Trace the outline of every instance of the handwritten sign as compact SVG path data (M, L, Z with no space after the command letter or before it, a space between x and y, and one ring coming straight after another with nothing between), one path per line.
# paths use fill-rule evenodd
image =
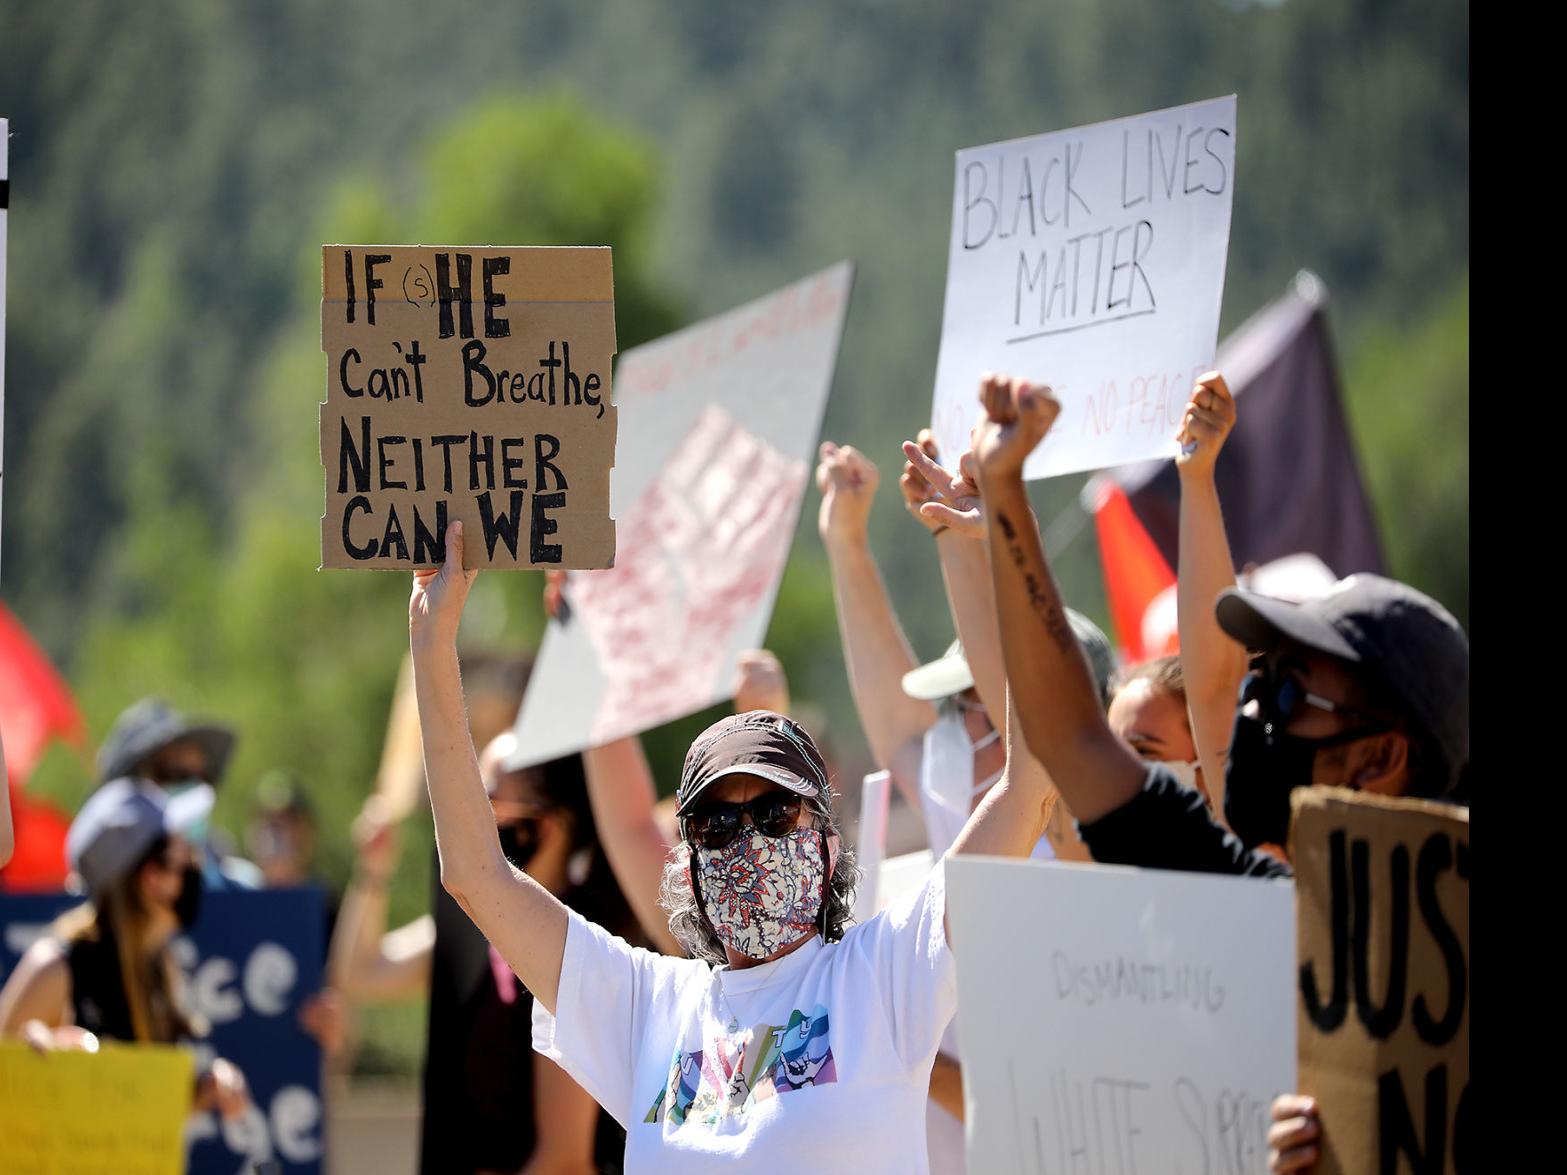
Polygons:
M959 983L969 1170L1054 1175L1266 1170L1270 1101L1294 1085L1292 887L1286 882L1074 864L959 857L946 862L949 911Z
M1024 468L1026 477L1037 478L1176 454L1175 435L1195 377L1211 367L1216 346L1231 216L1236 99L1232 96L1133 117L965 150L957 153L948 277L932 419L943 461L954 469L978 414L977 392L981 374L990 370L1048 384L1062 404L1061 416Z
M548 626L516 725L520 748L517 764L540 762L634 734L703 709L730 696L739 651L762 644L796 526L832 378L852 280L852 266L845 261L760 299L624 354L615 381L626 435L637 440L622 451L611 504L622 526L615 568L572 576L567 589L571 618Z
M319 1175L324 1166L325 1116L321 1095L321 1049L297 1024L304 999L321 988L325 925L321 891L304 888L266 891L208 890L203 895L201 913L188 935L175 939L172 950L187 980L193 1007L211 1023L211 1036L195 1045L194 1054L216 1054L232 1061L244 1072L253 1102L242 1117L226 1121L210 1110L185 1120L186 1105L178 1117L189 1149L188 1168L176 1161L146 1168L150 1172L188 1170L191 1175L230 1175L237 1170L259 1170L271 1175ZM82 900L65 893L0 894L0 983L54 918ZM64 1171L141 1170L96 1161ZM0 1172L23 1170L6 1162L0 1140ZM5 1121L6 1097L0 1086L0 1122Z
M323 246L322 345L327 354L327 396L320 411L326 506L322 519L322 567L425 568L442 562L446 522L463 521L466 567L603 568L614 562L615 530L609 507L610 470L614 462L616 419L610 383L615 334L609 248Z
M1315 787L1293 793L1292 855L1297 873L1299 968L1298 990L1300 1089L1317 1098L1323 1130L1322 1154L1317 1169L1321 1173L1386 1171L1451 1172L1466 1170L1465 1147L1469 1082L1469 821L1467 808Z
M119 1175L163 1175L185 1169L183 1131L194 1088L194 1057L188 1050L167 1046L119 1046L107 1041L96 1054L68 1051L39 1055L25 1045L0 1041L0 1169L11 1175L82 1175L111 1171Z

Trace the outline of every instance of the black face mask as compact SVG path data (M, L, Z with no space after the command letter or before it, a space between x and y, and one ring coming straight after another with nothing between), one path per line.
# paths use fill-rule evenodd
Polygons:
M537 821L532 819L523 819L498 827L498 833L503 853L509 862L519 869L526 869L538 846L539 835Z
M1317 751L1365 738L1371 731L1358 728L1316 740L1282 733L1278 723L1271 723L1237 712L1226 770L1225 818L1231 829L1248 848L1263 844L1286 844L1291 816L1290 793L1297 788L1311 784Z
M198 866L189 866L182 871L183 877L181 890L173 905L173 910L182 928L189 929L196 921L200 911L203 888L202 869Z

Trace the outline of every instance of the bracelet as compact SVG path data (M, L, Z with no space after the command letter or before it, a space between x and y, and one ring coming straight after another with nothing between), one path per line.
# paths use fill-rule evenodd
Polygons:
M942 524L932 531L931 532L933 538L937 536L941 533L950 529L949 524Z

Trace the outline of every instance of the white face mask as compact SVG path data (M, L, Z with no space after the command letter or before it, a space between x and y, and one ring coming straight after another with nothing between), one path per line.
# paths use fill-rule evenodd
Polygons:
M974 762L976 754L1000 739L1000 731L994 729L975 743L970 741L961 708L944 706L938 720L924 734L920 772L920 787L928 839L932 853L939 858L953 843L969 818L976 797L991 787L1001 777L999 771L976 785L974 777Z
M1185 788L1195 791L1200 790L1197 781L1197 772L1200 767L1200 762L1161 761L1163 765L1171 771Z

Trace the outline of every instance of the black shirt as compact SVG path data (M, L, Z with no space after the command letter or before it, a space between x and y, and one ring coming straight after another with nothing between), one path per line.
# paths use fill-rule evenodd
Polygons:
M103 1038L135 1042L136 1036L122 977L116 942L112 932L104 925L98 937L77 939L67 943L66 957L71 977L71 993L75 1024Z
M427 1175L462 1175L478 1170L515 1171L532 1155L536 1138L533 1100L532 995L509 971L499 981L491 964L488 941L440 883L437 867L434 881L436 936L432 959L431 996L425 1068L420 1170ZM600 1110L595 1139L595 1167L600 1173L621 1171L626 1135L611 1116ZM567 905L582 905L575 894L567 894Z
M1214 820L1201 793L1182 786L1172 771L1161 764L1151 763L1141 791L1128 802L1092 823L1078 823L1079 834L1097 862L1170 870L1232 874L1269 878L1291 878L1293 869L1270 855L1245 847L1237 837Z

